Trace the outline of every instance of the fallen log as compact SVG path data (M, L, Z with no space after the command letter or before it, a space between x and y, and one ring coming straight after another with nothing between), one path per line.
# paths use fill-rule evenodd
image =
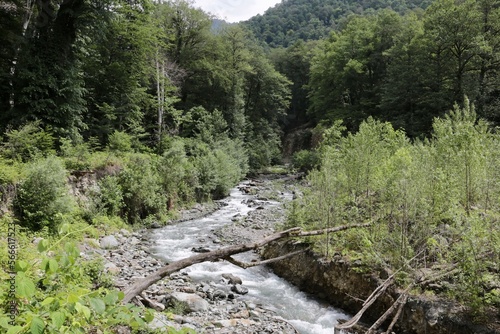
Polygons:
M357 324L367 309L376 301L378 297L384 293L387 288L393 283L395 274L393 274L381 285L376 288L372 293L365 301L361 310L354 316L350 320L343 323L335 326L335 330L338 329L347 329L351 328Z
M355 228L362 228L371 226L371 223L359 224L345 225L321 230L311 231L303 231L299 228L294 228L284 231L275 233L260 240L246 244L230 246L205 253L201 253L169 264L161 268L156 272L138 281L126 289L124 298L121 302L125 304L131 302L132 299L153 284L171 274L185 268L195 264L209 261L214 262L223 259L227 259L233 255L257 249L267 244L284 238L312 236L321 235L327 233L333 233ZM237 263L235 260L231 262Z
M374 334L376 331L389 316L397 309L399 311L396 315L393 322L395 324L400 315L402 308L406 302L408 297L408 293L415 284L410 284L404 292L400 294L399 298L395 301L391 307L374 323L372 325L365 334ZM391 328L390 330L392 330L392 326Z

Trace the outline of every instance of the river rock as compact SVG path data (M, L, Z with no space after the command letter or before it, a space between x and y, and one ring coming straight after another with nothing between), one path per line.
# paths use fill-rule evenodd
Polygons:
M109 236L103 237L100 241L100 247L104 249L113 249L118 248L120 244L116 238L115 236L111 235Z
M104 269L109 273L113 275L115 275L119 274L121 270L117 265L112 262L108 262L104 264Z
M203 312L209 309L210 305L207 301L195 294L191 294L180 292L174 292L170 295L172 300L184 304L189 312Z
M226 274L222 274L222 277L230 282L228 283L234 285L241 284L239 285L243 284L242 279L234 275L229 273L224 273Z
M233 285L230 290L238 294L243 295L247 294L249 292L248 289L238 284L239 285Z

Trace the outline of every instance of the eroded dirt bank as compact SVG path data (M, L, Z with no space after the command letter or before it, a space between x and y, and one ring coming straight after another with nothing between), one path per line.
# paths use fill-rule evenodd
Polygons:
M368 274L362 274L354 267L339 256L331 260L325 260L310 250L295 256L270 265L274 272L297 286L302 290L316 295L335 306L354 314L362 308L363 301L388 277L387 273L380 272ZM454 303L440 299L421 296L410 296L396 327L396 333L421 334L443 334L447 333L462 334L500 334L500 320L498 315L493 315L488 319L488 323L476 324L467 314L464 307ZM368 310L361 320L366 323L373 323L392 305L399 295L399 291L392 289L380 297ZM308 247L308 245L291 241L282 241L268 246L263 253L264 258L273 258Z

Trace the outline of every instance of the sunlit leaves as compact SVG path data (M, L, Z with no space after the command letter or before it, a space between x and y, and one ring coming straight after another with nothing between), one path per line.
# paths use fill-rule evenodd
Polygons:
M31 321L30 330L31 330L31 334L41 334L44 332L45 326L43 320L38 317L34 317Z
M291 224L313 228L364 221L373 221L377 228L364 231L353 230L341 235L332 236L333 242L322 240L316 243L316 248L328 251L328 247L332 247L362 261L371 267L384 266L405 271L404 277L410 278L414 269L445 263L453 263L461 266L455 289L449 292L476 309L499 302L494 291L490 292L492 285L490 278L498 266L492 263L500 256L500 234L494 226L498 220L499 201L491 200L500 198L500 189L498 185L500 157L498 153L499 141L498 134L492 133L485 122L477 119L473 106L466 98L463 107L457 106L443 118L434 120L434 136L432 140L410 143L401 131L395 131L390 124L378 122L370 119L362 123L358 132L336 139L331 143L326 142L321 146L322 158L320 169L312 171L309 176L309 187L304 190L304 196L294 204L290 217ZM338 130L334 127L325 133L334 133Z
M16 276L16 291L19 296L23 298L31 298L35 293L36 292L35 285L32 280L21 272L19 272Z

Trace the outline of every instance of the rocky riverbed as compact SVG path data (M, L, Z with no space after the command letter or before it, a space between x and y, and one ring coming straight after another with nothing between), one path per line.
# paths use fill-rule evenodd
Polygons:
M161 280L144 291L136 302L159 311L152 326L158 328L169 326L179 329L185 327L193 329L197 333L297 333L296 328L279 316L266 305L241 299L248 291L241 279L230 272L221 275L218 281L194 282L187 272L182 271L171 275L168 279ZM193 254L204 251L233 244L239 244L259 239L273 232L276 226L282 222L285 216L283 205L277 205L277 201L284 201L291 199L295 181L293 177L276 179L260 178L246 183L241 191L252 195L246 204L254 209L244 216L236 216L232 218L233 223L212 231L213 233L204 237L207 247L192 248ZM123 289L138 280L156 271L166 264L153 256L151 250L152 242L149 236L150 231L144 230L133 232L123 230L98 241L100 247L83 246L83 252L98 254L104 258L106 270L113 274L116 287ZM218 202L208 205L197 205L194 209L182 211L180 221L198 219L215 211L224 202Z

